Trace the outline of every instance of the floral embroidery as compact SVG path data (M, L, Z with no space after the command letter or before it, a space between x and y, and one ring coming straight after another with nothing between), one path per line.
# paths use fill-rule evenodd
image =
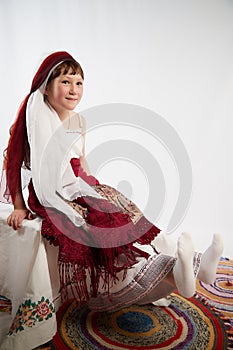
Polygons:
M49 299L45 299L45 297L42 297L40 301L36 302L32 302L30 299L26 300L23 304L21 304L18 310L11 327L9 334L10 335L19 331L23 331L26 327L30 328L36 325L36 322L39 322L47 320L52 317L55 312L55 307L54 309L53 303L50 302Z

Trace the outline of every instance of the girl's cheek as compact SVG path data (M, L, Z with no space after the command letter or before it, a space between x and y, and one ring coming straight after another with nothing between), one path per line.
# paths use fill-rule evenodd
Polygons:
M57 98L62 98L60 97L64 96L65 92L65 89L61 88L59 88L55 93L55 94Z

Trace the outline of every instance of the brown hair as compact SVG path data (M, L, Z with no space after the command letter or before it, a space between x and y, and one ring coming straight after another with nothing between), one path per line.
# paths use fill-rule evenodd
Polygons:
M64 75L68 73L75 75L76 74L80 74L83 80L84 78L84 74L81 65L77 62L73 60L66 60L59 64L52 72L48 79L47 84L47 85L54 79L62 74L64 74Z

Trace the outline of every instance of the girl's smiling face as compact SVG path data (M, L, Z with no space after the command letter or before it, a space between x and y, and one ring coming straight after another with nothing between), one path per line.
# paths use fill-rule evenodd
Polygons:
M80 73L73 74L69 70L67 74L62 73L57 77L55 78L48 84L44 93L48 102L51 106L58 114L61 120L65 120L75 108L80 101L82 97L83 93L83 79Z

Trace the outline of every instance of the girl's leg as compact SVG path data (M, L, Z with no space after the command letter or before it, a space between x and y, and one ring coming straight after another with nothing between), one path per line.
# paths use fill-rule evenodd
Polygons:
M144 304L153 302L159 299L165 298L170 294L177 289L181 295L186 297L190 297L194 294L196 285L195 280L193 269L193 262L194 250L191 238L189 234L183 233L180 237L177 244L177 254L176 252L177 259L176 263L172 271L170 271L164 279L146 296L140 300L140 304Z
M177 289L181 295L187 298L193 296L196 290L196 278L194 275L193 263L194 251L192 240L190 235L184 232L180 237L177 244L177 254L176 252L177 259L176 264L173 269L167 275L147 296L140 300L139 304L147 304L166 297L171 293ZM216 271L223 249L223 244L221 236L215 233L212 243L204 253L202 254L200 268L197 277L205 283L213 283L216 277Z
M206 251L202 254L200 269L197 277L202 281L207 284L213 284L216 278L216 272L219 261L222 255L223 249L223 242L220 234L214 234L212 243L211 244Z
M191 237L188 233L183 233L178 240L177 245L177 254L176 252L177 259L176 263L173 269L173 273L175 284L178 290L181 295L188 298L192 296L195 292L196 288L196 279L194 275L193 265L194 249Z
M193 266L193 261L194 251L192 242L190 234L183 233L178 241L177 256L177 261L173 271L175 283L180 294L186 297L191 297L195 293L196 287L196 279L194 275ZM206 251L202 254L201 259L200 268L197 277L199 279L205 283L209 284L214 283L216 277L216 273L217 267L223 251L223 244L222 239L220 234L214 234L212 243L211 244Z

